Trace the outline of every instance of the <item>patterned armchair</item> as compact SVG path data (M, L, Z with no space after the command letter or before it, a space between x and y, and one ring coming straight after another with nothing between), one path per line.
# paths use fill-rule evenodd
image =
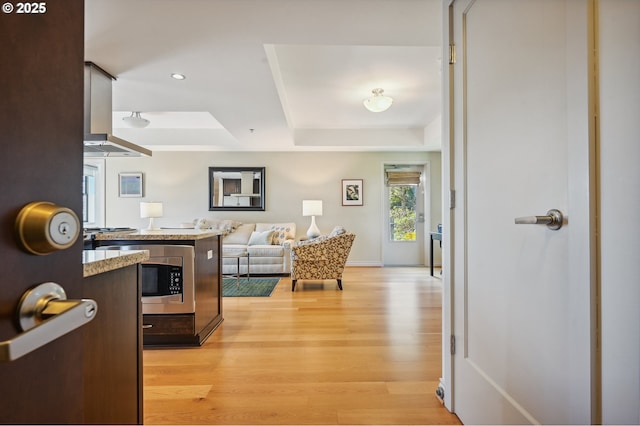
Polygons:
M302 242L292 248L291 253L291 269L292 291L295 291L296 282L299 280L318 280L333 279L337 280L338 287L342 291L342 275L353 242L355 238L355 234L346 232L343 228L337 226L332 233L327 236L323 236L312 240Z

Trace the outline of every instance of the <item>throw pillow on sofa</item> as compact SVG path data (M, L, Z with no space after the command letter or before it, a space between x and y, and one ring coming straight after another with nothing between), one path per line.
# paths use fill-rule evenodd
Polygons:
M256 231L252 232L247 245L271 245L273 241L273 237L274 231L269 229L268 231L258 232Z
M249 239L252 232L255 231L255 224L245 224L238 226L238 228L232 232L224 236L223 244L235 244L246 245Z
M273 237L273 244L281 245L285 240L295 238L295 234L292 238L291 233L291 227L284 225L275 225L270 228L274 232Z

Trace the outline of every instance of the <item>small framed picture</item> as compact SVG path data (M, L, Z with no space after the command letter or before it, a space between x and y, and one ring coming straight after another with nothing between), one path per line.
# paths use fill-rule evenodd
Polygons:
M143 197L143 174L140 172L134 172L132 173L119 173L119 197Z
M342 179L342 206L363 206L363 179Z

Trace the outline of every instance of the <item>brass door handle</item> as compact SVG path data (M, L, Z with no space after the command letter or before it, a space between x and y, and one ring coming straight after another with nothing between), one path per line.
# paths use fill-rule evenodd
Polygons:
M545 224L549 229L556 230L560 229L562 227L564 219L562 212L556 209L552 209L547 212L547 215L543 216L534 216L520 217L515 219L515 224Z
M95 318L98 308L97 303L92 299L67 300L65 291L59 284L48 282L39 285L24 293L18 307L19 324L23 332L12 339L0 342L0 362L6 362L15 360L39 348L89 322Z

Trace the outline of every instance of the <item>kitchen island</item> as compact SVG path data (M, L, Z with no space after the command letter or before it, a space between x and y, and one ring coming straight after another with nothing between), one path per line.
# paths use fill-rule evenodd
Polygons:
M183 274L184 311L175 311L176 306L163 306L162 297L154 297L144 293L145 286L143 281L142 307L143 317L143 339L144 347L170 346L200 346L223 320L222 313L221 250L222 233L218 231L185 229L164 229L159 231L109 232L96 235L93 241L97 252L107 248L125 250L148 248L153 252L162 246L193 247L193 259L185 263ZM155 259L152 252L150 260L144 263L142 267L151 269Z
M149 251L100 251L84 250L83 255L83 273L84 277L82 297L95 300L99 308L94 319L83 327L84 363L84 424L143 424L142 339L142 314L140 300L141 289L140 274L140 264L149 258Z

